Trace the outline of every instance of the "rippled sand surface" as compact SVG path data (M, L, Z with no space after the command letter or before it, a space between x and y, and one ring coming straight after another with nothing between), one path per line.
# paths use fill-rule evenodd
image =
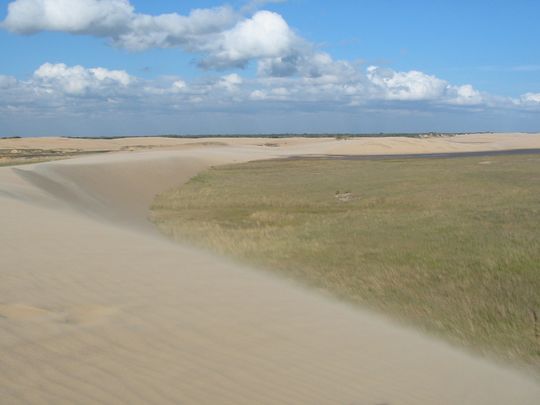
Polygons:
M352 308L255 269L244 268L219 257L192 248L171 243L157 233L147 219L149 205L155 193L182 183L201 170L217 164L304 154L360 154L429 153L540 148L540 135L482 135L442 138L387 138L340 141L332 139L241 139L183 140L136 138L121 140L67 140L59 138L0 140L0 148L72 148L84 150L125 150L47 163L0 168L0 403L52 403L321 404L538 404L540 397L540 383L523 371L478 358L365 311Z

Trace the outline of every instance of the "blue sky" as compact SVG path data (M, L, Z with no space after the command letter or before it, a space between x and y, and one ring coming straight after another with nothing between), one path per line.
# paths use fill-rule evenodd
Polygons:
M260 1L84 0L19 0L0 2L0 136L94 135L309 132L524 131L540 131L540 23L540 2L531 0L422 1L418 0L340 1L333 2L312 0Z

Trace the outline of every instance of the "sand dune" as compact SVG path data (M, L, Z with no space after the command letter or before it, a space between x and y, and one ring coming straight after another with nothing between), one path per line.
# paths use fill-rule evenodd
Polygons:
M34 165L0 168L0 403L253 403L360 404L537 404L540 397L540 382L522 371L480 359L367 312L350 307L254 269L247 269L211 254L169 242L156 233L146 218L148 205L156 192L182 183L202 169L215 164L297 154L344 153L406 153L540 147L539 138L529 135L498 137L485 135L458 139L386 139L354 141L318 140L280 140L280 147L262 146L259 140L230 140L223 146L209 144L186 147L179 141L158 151L112 153Z

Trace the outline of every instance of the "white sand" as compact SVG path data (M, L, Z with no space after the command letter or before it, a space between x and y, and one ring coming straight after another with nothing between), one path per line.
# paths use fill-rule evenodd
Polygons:
M262 404L267 403L318 404L539 404L540 382L521 371L480 359L420 334L253 269L244 269L222 258L169 242L156 233L146 219L148 206L155 192L180 184L209 165L291 154L318 153L397 153L540 148L540 135L478 135L443 139L380 139L347 141L291 139L287 140L226 140L227 146L185 146L183 140L151 140L167 150L99 155L34 165L0 168L0 403L129 403ZM102 141L78 141L76 146L64 140L50 139L0 140L0 148L28 147L105 148ZM116 141L118 149L128 144L145 144L146 139ZM280 147L257 146L268 142L280 142Z

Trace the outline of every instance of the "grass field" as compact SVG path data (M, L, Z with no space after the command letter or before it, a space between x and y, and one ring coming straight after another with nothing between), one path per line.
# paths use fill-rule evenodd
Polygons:
M294 278L317 288L321 288L351 302L377 309L460 343L527 363L540 370L540 326L534 315L540 316L540 155L473 157L445 159L331 160L274 160L216 167L197 176L184 186L159 195L152 206L152 217L162 231L175 239L190 242Z

